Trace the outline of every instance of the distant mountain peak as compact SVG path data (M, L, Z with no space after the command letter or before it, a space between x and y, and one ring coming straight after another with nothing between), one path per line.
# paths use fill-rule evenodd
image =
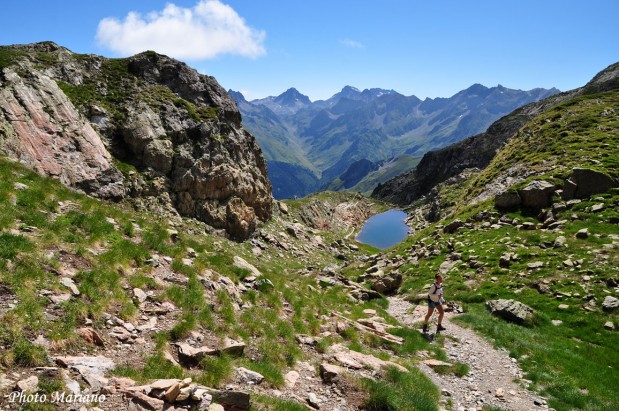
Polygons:
M237 103L242 102L247 102L247 101L244 95L240 92L230 89L229 88L228 93Z
M301 94L296 88L292 87L283 93L276 97L274 100L276 103L288 106L291 106L299 104L308 105L312 103L308 96Z

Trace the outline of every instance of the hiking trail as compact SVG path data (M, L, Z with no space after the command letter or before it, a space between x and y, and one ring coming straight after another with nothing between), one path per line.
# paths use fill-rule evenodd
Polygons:
M421 362L417 366L441 389L441 406L445 405L451 400L453 411L467 411L480 410L485 405L516 411L548 410L547 401L516 383L514 379L522 379L523 374L515 359L510 358L507 351L495 348L488 342L469 329L460 326L450 321L454 314L446 312L442 324L448 329L440 333L445 336L443 348L447 354L449 363L463 363L469 365L469 373L461 378L451 373L443 375L437 373L429 366ZM425 303L415 306L399 297L389 297L389 306L387 312L405 326L419 329L427 311ZM438 314L435 312L429 323L429 333L435 334Z

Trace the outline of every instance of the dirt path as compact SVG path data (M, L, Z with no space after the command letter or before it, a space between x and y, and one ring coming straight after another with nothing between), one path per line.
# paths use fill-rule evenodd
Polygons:
M504 350L498 350L471 330L457 325L450 321L452 314L446 313L442 324L448 329L441 333L447 337L442 348L446 351L450 362L468 364L469 372L463 379L452 374L446 375L437 374L427 365L419 363L419 368L426 373L441 390L443 404L451 400L453 411L481 410L485 404L502 409L517 411L543 410L548 408L544 400L512 381L516 378L521 378L523 374L518 365ZM420 326L427 311L426 307L422 305L416 307L398 297L391 297L388 312L402 324L409 327ZM435 333L437 314L431 320L430 333Z

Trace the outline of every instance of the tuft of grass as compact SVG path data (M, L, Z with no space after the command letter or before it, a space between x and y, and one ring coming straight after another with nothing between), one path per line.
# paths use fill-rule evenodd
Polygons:
M195 381L206 386L218 388L232 376L233 372L233 365L232 361L229 357L224 355L225 356L206 357L201 361L200 365L203 370L202 374L196 377Z
M132 365L121 365L116 367L113 372L116 375L130 378L140 382L145 382L154 379L168 379L175 378L180 379L184 378L184 372L182 368L171 363L159 353L145 357L145 363L143 367L139 368Z
M412 367L408 373L397 370L394 366L387 369L383 378L379 380L363 379L362 384L368 392L369 396L364 405L365 409L372 411L397 411L401 410L420 411L438 411L437 403L440 395L437 389L428 378L420 371Z

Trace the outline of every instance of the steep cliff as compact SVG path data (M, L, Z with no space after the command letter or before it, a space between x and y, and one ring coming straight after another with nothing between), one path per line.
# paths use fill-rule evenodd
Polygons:
M269 219L272 205L271 188L262 154L254 139L241 125L241 116L235 103L212 77L202 75L181 62L149 51L126 59L108 59L98 56L77 54L49 42L0 48L0 150L42 174L57 177L64 183L98 197L116 200L129 198L139 207L155 208L199 219L216 228L225 230L232 239L246 239L258 224Z

